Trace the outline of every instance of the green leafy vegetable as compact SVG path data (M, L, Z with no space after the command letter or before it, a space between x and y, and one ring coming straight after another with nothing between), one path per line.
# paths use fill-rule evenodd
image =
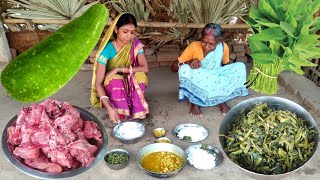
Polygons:
M301 75L304 73L301 68L304 66L318 66L310 61L311 58L320 58L319 40L320 36L315 34L320 28L320 17L314 18L313 16L320 6L320 0L309 1L299 0L285 0L281 1L275 0L259 0L259 4L258 8L251 7L249 14L249 18L247 22L252 28L253 35L249 37L248 42L252 52L251 56L253 57L254 65L249 75L247 84L254 90L266 94L276 94L278 89L277 76L284 70L289 70Z
M209 149L209 145L205 144L202 144L200 148L201 149L202 149L206 151L210 150Z
M309 159L314 149L316 133L315 129L309 126L300 118L296 114L289 111L279 110L275 110L271 108L265 103L258 104L247 113L242 115L232 124L232 128L226 135L226 151L231 160L244 168L258 173L267 174L282 174L293 170L299 167Z
M183 136L183 138L182 139L186 141L192 141L192 137L190 136Z
M105 157L105 161L109 164L115 165L120 164L126 163L129 159L129 156L125 153L118 152L114 152L109 154Z

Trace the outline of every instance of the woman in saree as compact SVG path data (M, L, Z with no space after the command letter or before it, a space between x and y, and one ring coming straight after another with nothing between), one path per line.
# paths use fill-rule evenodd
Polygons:
M102 41L97 54L97 58L94 64L94 70L92 82L91 100L92 106L104 107L107 111L110 119L113 123L117 123L122 120L133 119L143 119L149 111L148 105L144 97L144 93L148 80L145 73L148 72L148 67L144 53L143 48L144 45L136 38L137 30L136 32L137 23L135 17L131 14L126 13L118 15L108 29Z
M172 65L172 71L178 71L180 84L179 87L179 102L188 99L191 104L190 113L192 116L199 117L203 117L200 107L206 107L218 105L223 115L225 115L230 109L225 102L238 96L245 96L249 94L244 84L246 81L246 69L244 64L240 62L229 64L229 50L227 45L222 42L222 31L221 26L213 23L209 23L203 28L201 35L201 41L197 41L190 44L184 51L178 59L178 61Z

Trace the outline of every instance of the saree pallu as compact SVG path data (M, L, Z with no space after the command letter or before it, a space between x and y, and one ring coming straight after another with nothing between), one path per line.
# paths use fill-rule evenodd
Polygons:
M193 69L187 64L180 66L179 71L179 79L180 83L179 88L179 102L188 99L192 103L202 107L214 106L227 101L233 98L240 96L244 96L248 95L248 91L244 84L246 81L246 69L244 64L239 62L234 63L223 66L221 64L223 53L223 46L221 42L216 48L215 51L210 52L201 62L201 68L197 69Z

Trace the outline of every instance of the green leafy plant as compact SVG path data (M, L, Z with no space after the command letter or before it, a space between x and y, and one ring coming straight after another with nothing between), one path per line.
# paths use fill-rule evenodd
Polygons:
M248 42L252 53L251 55L254 61L254 64L248 78L248 83L254 91L266 94L276 94L278 89L277 78L280 72L287 70L294 72L300 75L304 73L301 67L306 66L318 66L310 61L311 58L320 58L320 49L318 46L320 45L319 36L315 34L320 28L320 17L314 18L313 15L319 10L320 4L320 0L304 1L306 0L285 0L281 1L275 0L259 0L258 8L251 7L249 13L249 18L247 22L252 28L253 35L249 37Z

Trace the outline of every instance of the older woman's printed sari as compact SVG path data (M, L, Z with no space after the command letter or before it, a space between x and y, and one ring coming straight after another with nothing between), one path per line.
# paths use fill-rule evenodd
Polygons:
M224 53L224 47L223 42L217 45L215 50L211 52L205 57L201 59L201 68L197 69L192 69L188 64L182 65L179 69L179 79L180 83L179 92L179 100L182 101L187 98L192 103L203 107L214 106L224 102L238 96L245 96L249 94L244 84L246 81L246 69L244 63L238 62L222 66L222 61ZM189 49L187 48L184 53L180 56L179 61L184 62L186 58L194 59L194 54L198 53L203 54L200 42L195 42Z
M148 82L147 75L143 72L136 72L131 75L117 74L112 75L111 77L105 78L104 83L105 90L107 95L110 99L110 104L116 111L121 119L128 118L134 119L139 118L141 119L146 117L146 115L149 111L148 105L144 98L144 94L145 88ZM140 53L144 45L136 38L134 39L120 50L118 53L111 51L113 50L105 49L112 37L117 21L122 14L115 19L113 23L109 28L106 34L101 43L99 50L97 54L97 58L94 64L94 69L92 82L91 101L92 105L95 106L102 107L100 100L96 91L95 83L96 71L97 63L107 64L106 65L107 72L112 70L118 67L135 67L139 65L137 58L139 51ZM108 56L110 57L110 54L115 56L109 59L105 58Z

